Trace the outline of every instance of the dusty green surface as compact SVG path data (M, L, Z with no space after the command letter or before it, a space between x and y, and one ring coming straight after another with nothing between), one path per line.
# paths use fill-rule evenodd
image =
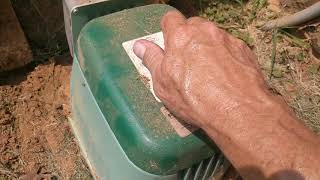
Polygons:
M117 13L96 19L87 24L79 36L79 62L90 87L104 115L122 147L132 162L145 171L157 174L170 174L190 166L212 155L214 151L211 147L207 145L208 141L200 131L185 138L180 138L160 110L163 105L157 102L151 93L143 83L137 71L122 46L123 42L160 31L159 23L162 16L169 8L163 5L156 6L150 6L133 10L128 10Z

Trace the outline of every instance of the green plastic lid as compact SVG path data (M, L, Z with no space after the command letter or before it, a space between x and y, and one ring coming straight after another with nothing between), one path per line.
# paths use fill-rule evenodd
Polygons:
M173 127L170 121L171 116L164 111L163 103L157 101L144 82L122 45L123 42L147 35L155 33L160 31L160 21L162 16L168 11L173 9L171 6L157 4L135 8L119 12L109 15L97 18L89 22L82 30L79 36L77 54L81 68L99 107L124 151L130 160L137 166L143 170L153 174L166 175L173 174L182 169L190 167L194 164L212 155L216 152L213 144L200 129L185 137L181 137Z

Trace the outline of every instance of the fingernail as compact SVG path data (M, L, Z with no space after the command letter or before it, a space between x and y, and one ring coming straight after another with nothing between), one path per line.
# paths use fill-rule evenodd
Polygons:
M139 41L137 41L134 43L133 50L136 56L137 56L141 59L143 59L146 49L146 48L145 44L144 44L138 40Z

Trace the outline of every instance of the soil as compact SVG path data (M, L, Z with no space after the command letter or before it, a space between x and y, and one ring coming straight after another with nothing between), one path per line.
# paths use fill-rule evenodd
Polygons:
M33 65L7 73L0 75L0 153L0 179L92 179L91 175L85 162L80 153L80 151L67 119L70 115L69 98L69 82L71 66L71 57L67 56L60 56L49 60L48 62L35 66Z

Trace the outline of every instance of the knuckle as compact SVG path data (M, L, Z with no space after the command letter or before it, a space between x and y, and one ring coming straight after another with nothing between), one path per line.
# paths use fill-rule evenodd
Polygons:
M173 10L169 11L162 17L161 22L160 22L162 26L166 26L166 25L170 20L175 19L178 17L180 17L180 13L176 10Z
M179 26L176 28L174 33L176 34L174 35L179 35L187 33L187 28L185 26L181 25L182 26Z
M149 62L147 63L153 63L157 58L158 57L160 56L160 52L153 49L148 49L145 54L144 57L145 60Z
M166 20L167 18L171 18L169 17L175 14L175 11L169 11L163 15L162 20Z
M211 29L211 31L218 33L221 33L221 30L215 23L211 22L210 22L206 21L208 22L204 23L205 26L209 26L207 27Z
M206 23L204 28L208 29L210 31L211 35L211 37L220 42L224 42L228 40L228 34L218 27L213 24Z
M190 39L191 38L190 31L186 28L188 27L182 26L178 26L180 27L177 27L172 35L173 35L172 41L175 45L177 47L181 47L185 45Z
M165 17L175 16L180 13L176 10L171 10L167 12L164 16Z
M154 56L151 52L147 51L144 56L144 58L143 63L147 65L148 67L151 63L152 65L153 57Z
M203 18L199 17L192 17L188 19L188 23L191 24L203 23L205 20Z
M213 23L209 21L203 21L201 25L202 28L209 29L210 28L214 31L220 31L219 27L218 27Z

